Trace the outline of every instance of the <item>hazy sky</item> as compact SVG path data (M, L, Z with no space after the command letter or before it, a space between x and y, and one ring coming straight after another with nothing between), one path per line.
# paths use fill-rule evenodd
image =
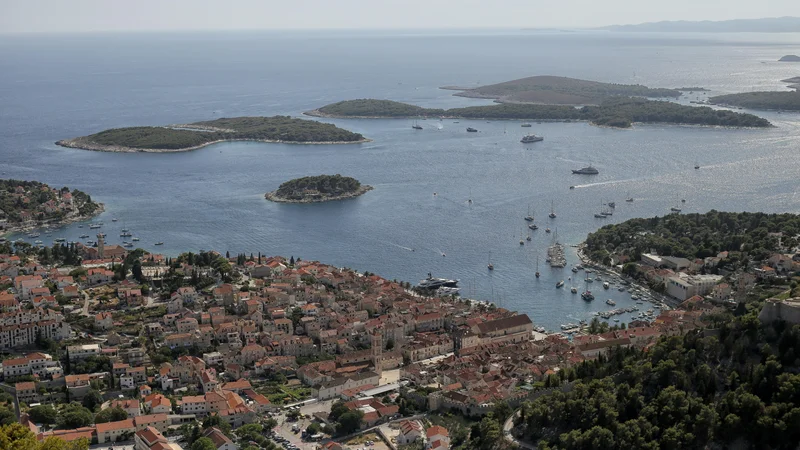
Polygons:
M0 32L37 32L133 30L265 29L376 28L569 27L583 27L665 20L716 20L789 16L800 16L800 0L467 0L145 0L0 0Z

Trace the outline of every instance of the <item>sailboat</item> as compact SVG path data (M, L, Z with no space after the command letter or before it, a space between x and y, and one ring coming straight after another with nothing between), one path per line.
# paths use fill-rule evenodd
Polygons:
M571 280L571 284L570 291L572 294L577 294L578 291L576 285L575 287L574 282L575 281Z
M551 201L551 211L549 215L550 218L555 218L557 217L554 211L554 201Z
M629 192L628 194L625 201L629 203L633 202L634 200L634 198L630 196Z
M494 267L492 263L491 262L491 252L489 252L488 262L487 267L487 269L491 271L494 270Z
M412 126L413 129L418 130L422 130L423 128L418 124L417 120L415 120Z
M585 291L581 294L581 298L585 301L592 301L594 300L594 296L588 288L588 281L587 283L585 279L585 284L586 286Z
M530 232L527 233L526 241L530 242L532 239L530 235Z
M695 162L695 166L694 167L696 170L701 168L700 167L700 166L698 162L697 163L697 159Z
M676 213L680 213L681 211L681 207L680 209L679 204L676 200L676 205L670 208L670 211Z
M537 255L536 268L535 277L538 278L540 277L539 266L539 258Z
M531 213L530 207L530 203L528 206L528 212L524 219L525 220L529 222L533 222L534 221L534 217Z

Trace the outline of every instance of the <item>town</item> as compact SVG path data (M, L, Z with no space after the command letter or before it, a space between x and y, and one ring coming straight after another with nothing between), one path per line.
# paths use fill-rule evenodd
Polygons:
M709 316L737 307L761 283L775 283L800 270L798 249L785 249L751 265L751 270L712 275L700 273L724 264L727 253L695 261L646 253L636 262L615 259L607 269L661 284L678 306L652 318L594 333L585 324L578 333L537 333L530 317L489 304L455 297L431 298L410 290L410 284L298 258L207 252L185 253L175 258L106 244L99 233L97 248L75 244L42 249L27 247L0 255L0 344L6 416L14 416L41 440L49 437L104 445L131 444L138 450L196 448L231 450L239 448L331 449L354 448L451 448L465 443L467 430L454 416L476 419L495 416L499 406L509 411L560 386L553 381L561 370L605 356L616 348L649 348L662 336L677 336L702 327ZM767 301L761 319L800 323L800 300L787 295ZM513 443L508 413L503 433Z

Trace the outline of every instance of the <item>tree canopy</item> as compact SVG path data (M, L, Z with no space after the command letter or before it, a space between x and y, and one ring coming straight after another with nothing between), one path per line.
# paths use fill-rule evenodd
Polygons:
M691 259L713 256L726 251L744 255L738 259L730 258L745 265L748 259L761 260L778 249L778 238L769 233L783 233L782 245L790 248L798 244L796 236L800 235L800 216L793 214L731 213L712 210L704 214L674 214L646 219L631 219L619 224L605 226L587 236L586 242L588 254L595 260L601 261L610 254L626 255L637 261L641 254L654 250L660 255L683 257Z
M793 91L770 91L750 92L715 96L710 98L709 102L715 104L737 106L754 109L778 110L791 111L800 111L800 91L795 90Z
M195 148L212 142L230 140L251 140L307 143L342 142L358 142L364 139L361 134L348 131L331 124L310 120L294 118L287 116L276 116L272 117L246 117L226 118L192 123L180 128L172 127L147 126L111 129L87 136L58 142L57 144L70 147L94 149L108 149L112 150L117 147L140 149L178 150Z
M334 117L387 117L392 118L439 117L478 119L559 120L585 120L600 125L623 128L630 127L633 122L724 126L741 127L767 127L772 126L767 120L754 115L710 108L689 106L667 101L653 101L640 98L615 97L607 99L597 106L586 106L579 108L563 105L509 103L448 109L423 108L416 106L385 100L362 99L337 102L319 108L317 112Z
M29 429L18 423L14 423L0 426L0 449L17 450L87 450L89 446L89 442L85 437L74 441L68 442L56 437L49 437L41 441L37 440L36 436Z
M563 380L575 380L570 390L555 392L525 404L522 411L522 425L528 438L538 442L541 449L625 448L646 449L719 448L735 445L744 448L795 449L800 437L800 359L795 350L800 343L800 326L781 323L761 324L757 318L758 307L745 314L722 321L715 336L707 336L700 330L681 336L663 338L647 352L631 349L618 349L607 358L583 363L560 374Z
M275 193L278 197L286 199L297 200L308 198L310 196L335 197L358 192L361 187L361 183L357 180L350 177L345 177L338 174L334 175L327 175L311 176L294 179L281 184Z

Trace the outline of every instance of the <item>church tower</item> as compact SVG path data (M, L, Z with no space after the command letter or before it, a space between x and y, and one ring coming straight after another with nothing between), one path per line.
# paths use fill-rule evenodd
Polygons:
M378 375L382 375L382 355L383 345L382 338L381 334L379 330L375 329L372 333L371 338L371 342L372 362L375 367L375 371Z
M97 241L98 255L99 259L104 259L104 234L102 233L98 233L97 236Z

